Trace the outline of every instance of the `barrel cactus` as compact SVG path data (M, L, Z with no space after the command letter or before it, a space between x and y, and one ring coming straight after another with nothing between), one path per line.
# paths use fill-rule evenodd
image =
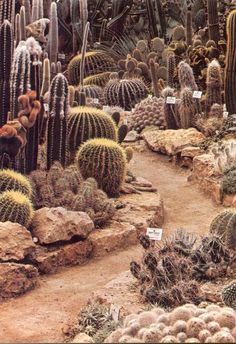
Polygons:
M14 191L18 191L29 197L33 196L32 195L32 189L30 181L25 177L21 174L9 169L10 170L1 170L0 173L0 193L7 191L13 190Z
M27 227L29 226L33 216L33 208L31 203L27 196L26 196L20 192L10 190L12 191L6 191L0 195L0 222L4 222L8 221L21 224L23 226Z
M106 138L114 140L117 140L117 129L115 123L110 116L103 111L98 109L84 106L79 106L71 109L71 112L68 119L68 138L69 150L71 155L75 154L79 146L86 141L90 139L97 138Z
M99 187L111 197L118 195L126 174L126 169L127 159L126 154L124 150L119 144L112 140L108 139L99 138L87 141L78 151L76 159L79 170L83 178L86 179L90 177L94 178L97 182Z
M210 228L210 232L215 234L219 236L227 245L230 248L235 249L236 243L236 212L234 209L230 209L222 212L212 221Z
M224 288L221 295L222 299L226 306L233 308L235 311L236 309L236 283L234 280L234 282Z

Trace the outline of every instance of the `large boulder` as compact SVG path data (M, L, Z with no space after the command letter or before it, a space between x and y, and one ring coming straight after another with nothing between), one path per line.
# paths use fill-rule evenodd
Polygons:
M204 140L205 136L194 128L188 128L190 129L168 130L148 130L143 133L143 137L148 146L151 150L171 156L181 153L184 148L193 146L197 146L200 142Z
M23 294L32 289L37 285L38 279L38 270L31 265L27 265L12 263L2 263L0 266L0 300L3 300L9 298L18 296Z
M15 261L19 261L24 259L28 255L32 253L35 249L35 245L32 240L30 232L24 227L19 224L10 222L0 222L0 262Z
M87 238L89 234L94 228L94 223L86 213L82 212L69 211L61 207L56 208L43 208L36 211L32 223L32 230L33 236L37 238L41 244L49 244L56 243L62 241L70 241L74 236L79 237L83 239Z

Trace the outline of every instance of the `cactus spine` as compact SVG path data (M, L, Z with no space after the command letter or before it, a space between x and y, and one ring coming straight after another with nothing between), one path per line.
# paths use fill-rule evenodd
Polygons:
M3 24L1 25L0 30L0 44L2 51L0 55L0 92L1 96L0 109L0 127L2 127L7 121L8 112L10 111L10 82L11 68L13 49L13 33L12 26L8 20L5 20Z
M50 20L49 39L49 58L51 63L57 63L58 49L58 23L57 10L57 6L55 2L54 1L51 5Z
M68 83L66 78L62 74L58 74L52 81L50 89L49 114L47 132L47 169L49 170L54 161L59 161L63 167L66 165L67 151L67 142L66 138L67 130L67 118L69 105L68 92Z
M177 69L176 56L173 54L169 54L169 56L167 58L167 83L169 87L173 88L175 87L175 83L174 79L176 72L177 74Z
M209 37L212 40L216 42L217 45L220 39L219 24L218 10L217 5L217 0L207 0L207 5L208 19Z
M236 96L235 98L236 90L236 43L235 39L236 21L236 10L233 10L230 14L227 21L227 34L228 38L227 45L226 62L225 75L225 96L226 108L230 115L236 114Z
M208 113L211 108L212 104L222 104L222 93L221 95L222 88L221 69L220 65L217 60L213 60L208 66L207 73L207 79L206 84L207 82L206 102L206 112Z

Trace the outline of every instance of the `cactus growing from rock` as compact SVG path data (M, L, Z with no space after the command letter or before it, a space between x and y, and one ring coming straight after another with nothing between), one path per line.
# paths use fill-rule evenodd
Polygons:
M212 222L210 226L210 232L218 236L225 242L228 247L235 250L236 244L236 214L235 210L231 209L230 209L220 213Z
M218 1L216 0L207 0L207 6L208 20L209 38L214 41L215 41L217 45L220 39L219 21L218 12L218 4L217 6Z
M59 161L63 167L66 165L67 151L67 120L69 105L68 84L67 80L63 74L58 74L52 81L50 88L49 113L47 132L47 169L49 169L54 161Z
M222 90L221 69L220 65L217 60L213 60L208 66L207 73L207 78L206 82L207 86L206 99L206 112L208 113L212 105L217 103L221 105L222 103L222 96L221 92Z
M222 299L226 306L233 308L235 311L236 309L236 282L234 281L229 285L224 288L221 295Z
M228 17L227 22L227 34L228 38L227 43L226 64L225 73L225 101L227 110L229 113L231 115L236 113L236 96L235 98L236 90L236 45L235 38L236 16L236 10L233 10Z
M54 1L51 5L50 15L50 19L49 38L49 44L48 49L50 62L53 63L57 63L58 55L58 22L57 9L57 5Z
M26 196L20 192L16 191L5 191L4 193L0 194L0 221L3 222L10 221L14 223L18 223L27 228L29 225L32 219L33 215L33 208L31 203L27 196Z
M32 188L29 180L21 174L9 169L7 170L1 170L0 173L0 193L7 191L13 190L14 191L18 191L30 198L32 195Z
M118 195L124 181L126 173L126 165L127 161L126 154L124 150L119 144L112 140L108 139L98 138L100 139L93 139L88 141L82 145L77 154L76 160L79 170L81 174L84 179L92 177L97 181L99 188L106 192L109 196L114 197Z
M71 112L68 118L68 141L69 149L70 153L73 157L80 145L85 142L89 139L96 138L106 138L114 140L117 140L117 129L115 124L109 115L108 115L103 111L98 109L82 106L71 108Z

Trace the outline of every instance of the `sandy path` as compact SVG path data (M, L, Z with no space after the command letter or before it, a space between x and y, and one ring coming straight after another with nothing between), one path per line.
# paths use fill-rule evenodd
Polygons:
M15 342L34 343L59 342L63 340L61 328L68 319L76 316L81 308L86 302L94 290L101 288L123 271L127 270L131 259L140 257L140 248L134 247L125 251L110 255L99 260L93 261L85 266L64 269L60 273L41 278L39 287L26 295L0 305L0 342L11 343ZM177 172L175 167L170 164L166 158L151 152L144 153L135 153L134 159L131 165L135 174L149 179L158 189L163 197L166 211L166 222L164 226L165 233L169 233L178 228L184 228L197 233L205 233L213 216L220 210L195 187L186 182L187 172L181 170Z

